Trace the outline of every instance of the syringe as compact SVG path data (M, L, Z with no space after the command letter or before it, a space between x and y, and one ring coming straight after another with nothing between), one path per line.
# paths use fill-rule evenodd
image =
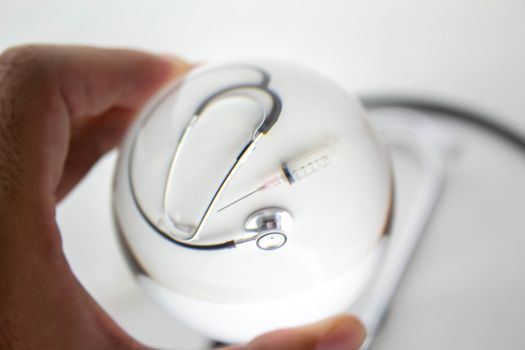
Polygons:
M221 208L217 211L219 212L256 193L264 191L277 186L285 182L291 185L327 167L333 163L337 155L336 151L334 146L330 145L315 150L284 163L281 167L279 174L273 176L256 189L252 191Z

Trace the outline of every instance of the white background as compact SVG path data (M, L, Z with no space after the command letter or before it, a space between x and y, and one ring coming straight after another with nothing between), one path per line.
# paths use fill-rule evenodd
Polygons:
M358 1L240 0L212 1L56 1L0 0L0 49L20 43L45 42L134 47L162 53L172 53L197 61L243 54L261 54L281 57L311 66L354 92L396 91L430 95L461 102L492 114L525 135L525 0ZM460 140L463 152L450 163L446 192L405 280L375 349L523 349L525 345L525 263L525 158L506 144L486 133L447 121L444 126ZM60 208L58 220L63 231L66 252L75 272L86 287L123 327L142 341L163 348L203 348L206 343L199 335L172 320L138 290L124 264L113 235L110 217L110 184L114 159L114 153L104 159Z

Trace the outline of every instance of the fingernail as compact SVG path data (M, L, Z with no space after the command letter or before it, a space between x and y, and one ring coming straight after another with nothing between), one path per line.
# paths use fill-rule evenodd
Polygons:
M363 328L356 320L349 320L339 324L324 335L318 343L317 350L358 350L365 338L365 333Z

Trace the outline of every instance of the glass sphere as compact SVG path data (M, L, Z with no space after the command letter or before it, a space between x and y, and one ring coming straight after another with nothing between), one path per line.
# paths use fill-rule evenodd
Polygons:
M121 147L115 175L113 199L115 221L121 244L140 285L168 311L211 339L229 343L243 342L263 332L313 322L346 310L361 294L377 260L380 240L388 226L392 204L391 175L387 156L358 101L336 84L313 71L290 63L271 60L251 60L247 62L203 65L168 86L150 101L130 129Z

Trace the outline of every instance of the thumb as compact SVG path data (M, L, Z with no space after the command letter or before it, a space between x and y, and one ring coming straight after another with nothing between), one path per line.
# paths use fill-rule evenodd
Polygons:
M221 350L317 350L358 350L365 338L365 332L364 328L358 319L352 316L346 315L340 315L320 322L305 326L274 331L261 335L245 345L222 348Z

